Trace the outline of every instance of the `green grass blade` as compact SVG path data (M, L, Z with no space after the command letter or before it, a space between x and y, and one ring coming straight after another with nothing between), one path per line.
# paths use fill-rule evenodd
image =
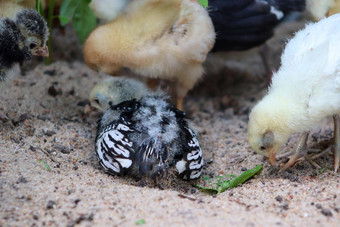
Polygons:
M237 187L238 185L243 183L252 177L260 171L262 170L262 164L261 164L251 169L244 172L240 175L230 180L223 183L221 188L218 193L219 194L223 192L227 189Z
M36 160L39 162L43 165L44 165L45 168L49 171L51 171L51 169L45 162L41 160Z
M147 222L143 219L139 219L141 220L136 221L136 225L142 225L146 223Z
M36 0L36 4L35 7L37 11L40 15L44 17L44 12L42 8L42 5L41 0Z

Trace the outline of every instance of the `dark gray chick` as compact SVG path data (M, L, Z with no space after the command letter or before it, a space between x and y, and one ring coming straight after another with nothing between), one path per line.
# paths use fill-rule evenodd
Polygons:
M8 71L17 63L22 63L27 60L31 59L33 55L38 56L43 56L45 57L49 55L48 49L46 43L49 34L47 25L44 19L40 16L38 12L32 9L24 9L16 14L15 19L5 18L0 18L0 81L4 80Z
M172 166L176 167L180 177L187 180L192 180L200 177L203 163L202 151L195 134L188 124L185 113L177 109L165 101L165 96L161 93L155 93L147 91L140 99L123 100L123 99L112 103L99 122L96 140L96 151L99 162L106 172L112 174L125 175L125 174L137 177L148 176L153 179L159 176L166 175L168 168ZM94 90L100 91L125 93L121 87L114 89L115 80L127 80L120 77L116 78L112 78L111 83L103 83L96 85L102 89L95 88ZM112 94L105 93L96 94L109 100ZM127 89L130 94L135 88L135 86ZM101 88L104 86L110 87L110 90ZM92 100L97 95L92 94ZM137 83L127 83L132 85Z

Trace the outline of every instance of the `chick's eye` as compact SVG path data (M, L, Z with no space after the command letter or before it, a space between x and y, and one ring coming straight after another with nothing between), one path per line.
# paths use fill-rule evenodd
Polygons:
M29 45L30 49L32 49L36 47L36 44L32 43Z
M99 100L98 99L94 99L94 101L98 104L99 104Z
M265 146L261 146L260 149L261 150L265 150L267 148Z

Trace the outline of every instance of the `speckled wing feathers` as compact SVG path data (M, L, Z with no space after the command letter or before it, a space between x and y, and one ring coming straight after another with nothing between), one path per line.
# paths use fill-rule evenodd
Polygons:
M201 171L204 163L202 151L199 144L196 136L194 132L188 127L186 126L182 128L185 135L185 140L183 146L183 150L185 150L184 152L183 159L179 161L176 163L176 167L180 175L184 179L196 179L201 175Z
M134 130L127 125L122 122L116 121L110 124L104 131L102 134L100 134L96 140L96 150L99 162L106 172L113 174L124 174L132 166L132 162L134 155L133 144L128 138L126 134Z

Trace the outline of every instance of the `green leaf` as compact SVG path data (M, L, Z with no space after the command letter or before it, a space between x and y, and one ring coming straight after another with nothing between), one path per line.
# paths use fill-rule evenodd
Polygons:
M141 220L136 221L136 225L142 225L146 223L147 222L143 219L139 219Z
M235 177L236 176L232 175L218 176L214 178L217 180L214 187L207 187L199 185L192 185L195 187L201 190L210 194L219 194L230 188L233 188L238 186L238 185L243 183L252 177L259 172L262 168L262 164L261 164L249 170L244 172L240 175ZM228 180L225 179L230 177L234 177L232 179Z
M204 8L208 7L208 0L198 0L198 1Z
M209 194L216 194L220 191L218 189L214 188L206 187L199 185L192 185L195 187Z
M78 37L81 43L83 43L91 31L96 27L97 23L96 18L93 12L87 4L91 1L86 0L82 0L78 6L74 13L73 20L73 28L77 34Z
M238 185L243 183L252 177L259 172L262 168L262 164L261 164L251 169L244 172L240 175L234 178L229 181L227 181L223 183L221 188L218 193L219 194L223 192L227 189L237 187Z
M84 1L87 2L86 0L64 0L60 8L60 13L59 17L61 25L64 26L69 23L74 13L80 4L84 2Z
M51 171L51 169L45 162L41 160L36 160L39 162L44 165L45 168L49 171Z

